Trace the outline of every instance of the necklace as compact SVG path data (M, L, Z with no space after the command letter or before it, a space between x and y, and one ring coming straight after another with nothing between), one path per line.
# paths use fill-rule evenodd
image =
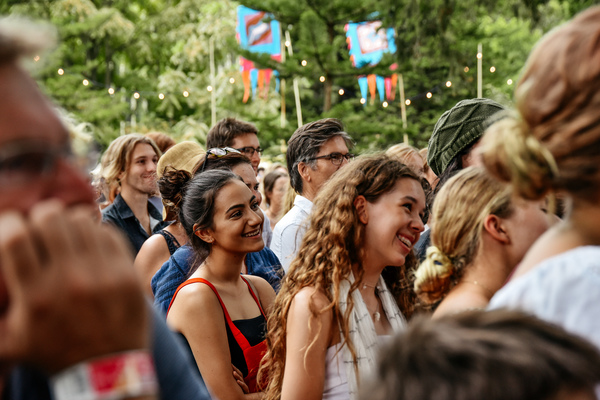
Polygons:
M477 281L476 280L474 281L463 281L463 283L469 283L480 287L491 297L489 298L493 297L494 293L493 291L488 288Z
M381 315L379 311L379 301L377 301L377 304L376 309L374 313L372 313L372 316L375 322L379 322L381 317Z
M379 300L376 296L376 307L374 312L371 312L368 308L367 306L367 309L371 315L374 321L375 322L379 322L381 318L381 315L379 311L380 307L379 304ZM365 301L365 305L366 307L366 303Z
M372 317L375 322L379 322L381 318L381 315L379 311L379 300L377 296L378 290L376 285L370 285L363 282L362 288L360 289L364 290L368 288L373 288L375 289L376 299L376 307L374 312L372 312L367 308ZM366 302L365 305L366 307Z

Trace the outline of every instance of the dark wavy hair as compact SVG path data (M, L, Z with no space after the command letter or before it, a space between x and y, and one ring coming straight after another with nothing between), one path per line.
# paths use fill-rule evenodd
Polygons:
M195 231L212 227L214 213L215 199L219 191L230 182L234 180L241 180L241 178L232 172L227 170L213 170L199 174L189 181L185 187L183 195L183 199L179 213L179 219L189 239L189 242L194 250L197 259L205 259L210 253L212 246L195 235ZM196 267L198 263L193 263Z

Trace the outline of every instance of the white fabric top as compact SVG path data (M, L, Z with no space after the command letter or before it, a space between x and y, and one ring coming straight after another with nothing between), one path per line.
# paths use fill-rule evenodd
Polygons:
M323 400L349 400L350 396L347 375L347 370L343 358L343 351L341 351L341 342L328 348L326 354L326 371L323 395ZM379 345L387 344L393 339L393 335L378 335Z
M290 265L297 253L307 228L308 218L313 205L311 201L300 195L296 195L293 208L281 218L274 228L270 248L278 258L286 273Z
M544 261L526 274L509 283L494 295L488 307L489 309L506 308L516 308L532 314L544 320L556 323L571 332L582 336L600 348L600 246L582 246L556 256ZM596 394L600 400L600 385L596 389Z
M600 246L586 246L571 250L546 260L525 275L508 284L494 295L488 307L492 309L505 307L510 308L516 308L529 312L542 319L554 322L562 326L569 331L576 333L590 340L600 348Z
M343 361L343 354L341 351L341 342L328 348L326 354L326 370L323 396L323 400L349 400L350 396L347 377L346 368Z
M265 244L265 246L270 248L270 245L272 240L273 232L270 225L270 221L266 214L263 211L264 220L262 237Z

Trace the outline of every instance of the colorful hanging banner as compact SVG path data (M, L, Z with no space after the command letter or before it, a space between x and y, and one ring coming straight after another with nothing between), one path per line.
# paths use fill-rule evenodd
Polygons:
M279 22L273 19L271 15L261 11L254 10L244 6L237 6L237 18L236 35L241 47L252 52L259 53L268 53L274 60L281 61L281 42ZM244 95L243 99L244 103L248 101L251 90L253 99L258 89L259 96L263 98L267 98L271 75L278 73L270 69L257 69L252 61L240 57L241 72L244 85Z
M352 23L348 23L345 27L350 58L354 66L357 68L376 65L380 62L385 53L396 53L395 34L393 28L381 29L382 21L368 21L370 22ZM393 74L389 77L374 76L359 76L359 85L362 98L367 98L367 88L371 96L373 102L377 91L381 102L386 98L389 100L394 100L397 80L397 75ZM392 71L396 69L397 65L393 64L390 68Z

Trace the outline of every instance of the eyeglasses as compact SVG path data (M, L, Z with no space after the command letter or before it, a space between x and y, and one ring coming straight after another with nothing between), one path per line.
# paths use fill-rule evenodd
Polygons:
M256 151L260 156L262 154L263 150L263 149L259 147L256 148L249 146L245 147L244 147L236 149L237 150L245 155L249 158L253 157Z
M60 146L53 146L43 143L23 142L19 142L0 149L0 187L4 188L29 184L47 176L55 170L57 162L61 159L71 162L75 159L71 149L70 142Z
M349 162L350 161L354 159L355 155L350 153L345 154L337 153L339 152L336 152L326 155L310 158L307 160L309 161L321 159L328 159L332 164L336 166L340 166L343 162L345 160Z
M206 153L204 161L201 168L200 173L204 172L204 171L206 167L209 156L214 156L217 158L219 158L231 153L238 154L242 154L239 150L229 147L225 147L223 148L212 148L206 151Z

